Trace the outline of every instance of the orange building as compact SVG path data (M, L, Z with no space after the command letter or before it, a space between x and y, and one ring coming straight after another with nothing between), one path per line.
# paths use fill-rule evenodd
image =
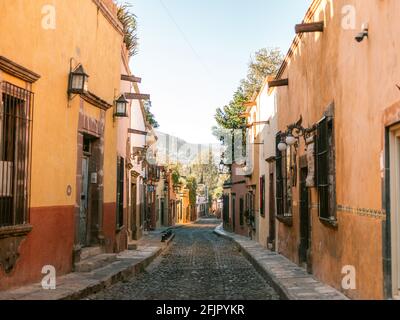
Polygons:
M297 263L305 265L317 278L335 287L354 299L377 299L398 297L400 291L399 215L398 204L400 197L398 190L399 148L398 124L400 120L400 93L398 88L400 68L398 53L400 49L399 23L400 2L396 0L381 1L363 0L314 0L301 25L297 26L297 35L275 80L269 83L277 89L278 123L279 131L277 147L276 168L278 177L277 189L282 191L282 197L277 200L277 215L279 220L278 251ZM342 286L342 280L349 269L357 284L350 288ZM301 139L295 139L300 133Z

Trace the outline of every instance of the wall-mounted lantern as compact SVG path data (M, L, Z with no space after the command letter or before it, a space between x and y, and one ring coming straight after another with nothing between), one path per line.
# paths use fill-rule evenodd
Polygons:
M355 40L360 43L361 42L365 39L363 38L368 38L369 36L369 27L368 23L364 23L362 26L362 31L358 34L356 35Z
M283 141L281 141L278 145L278 149L281 153L282 152L286 151L288 147L286 143Z
M73 70L71 69L69 77L69 82L68 93L70 97L73 94L83 94L87 92L88 90L88 80L89 76L85 71L82 65L80 64L79 63L78 67Z
M115 110L114 117L128 117L127 108L129 101L126 99L124 94L122 94L115 102Z
M297 149L299 142L299 141L302 136L307 144L307 139L311 136L313 132L317 130L317 125L315 125L309 128L305 128L301 125L303 120L300 116L300 120L294 124L288 126L288 130L285 132L281 134L282 139L278 146L277 146L279 151L282 152L286 151L289 147L293 146Z
M219 165L219 172L220 174L224 174L225 170L225 164L223 160L222 159Z

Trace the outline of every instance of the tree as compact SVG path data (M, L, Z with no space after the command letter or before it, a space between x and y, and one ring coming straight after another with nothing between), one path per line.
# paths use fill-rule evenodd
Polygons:
M191 176L186 179L186 186L189 190L189 197L190 203L193 207L194 206L196 205L197 197L197 187L198 189L197 179L193 176Z
M130 58L138 53L138 47L137 24L137 16L131 12L132 4L117 4L117 16L123 27L124 38L124 42L127 48Z
M265 48L256 52L254 56L250 60L247 78L242 80L239 87L235 92L232 101L227 105L222 108L218 108L216 112L215 119L218 126L213 128L213 134L220 140L222 129L228 129L232 130L244 128L246 124L246 120L240 117L245 111L244 103L250 100L255 92L260 90L266 77L276 75L283 60L283 56L280 50L276 48L270 49Z
M260 90L267 76L275 76L278 72L283 60L283 56L279 48L274 48L263 48L256 52L254 56L250 60L248 73L247 78L241 81L241 86L244 94L247 99L251 99L254 93Z
M233 130L236 129L240 129L244 127L246 123L245 119L240 116L245 110L244 104L247 100L247 99L242 88L240 86L234 94L233 98L230 103L222 108L218 108L216 112L215 118L217 122L219 128L224 129L229 129Z
M178 163L174 165L170 165L167 169L171 171L171 176L173 184L176 185L177 185L181 183L182 175L182 165L179 163Z
M211 150L202 154L199 154L197 158L190 166L191 175L196 179L198 185L204 185L208 190L209 195L215 200L215 192L220 185L220 177L217 164L215 162L214 156Z
M154 128L159 128L160 125L159 124L156 120L154 115L151 111L151 104L152 103L148 102L144 104L145 114L147 122Z

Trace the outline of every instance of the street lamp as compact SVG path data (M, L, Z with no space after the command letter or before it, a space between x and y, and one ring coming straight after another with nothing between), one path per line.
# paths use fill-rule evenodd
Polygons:
M286 151L289 147L293 146L297 149L300 138L303 137L307 145L307 141L310 136L311 136L313 132L317 130L317 124L316 124L309 128L305 128L301 125L303 120L301 115L299 121L294 124L288 126L288 130L285 132L281 134L282 138L281 142L278 145L278 150L282 152Z
M221 159L221 161L219 165L219 173L222 174L224 173L225 165L224 161Z
M286 151L288 146L287 145L285 142L281 141L278 145L278 149L281 153L282 152Z
M128 117L127 110L127 106L129 103L130 102L126 99L124 94L122 94L115 102L115 112L114 117Z
M68 93L71 97L72 94L83 94L87 92L88 90L88 80L89 76L85 71L82 65L80 63L79 66L74 70L71 69L69 76L69 80Z
M296 144L297 140L292 134L293 133L289 133L287 136L285 141L288 146L292 146Z

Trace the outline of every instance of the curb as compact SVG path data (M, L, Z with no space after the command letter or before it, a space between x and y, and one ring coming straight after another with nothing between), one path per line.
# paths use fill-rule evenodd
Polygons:
M226 239L234 243L242 253L245 258L253 265L256 270L278 294L282 300L304 300L305 297L300 297L290 292L289 288L284 285L272 272L263 267L259 261L239 242L241 241L236 239L230 235L221 228L221 225L214 229L214 233L218 236ZM349 300L349 298L345 296L340 292L332 288L330 289L337 292L337 301L340 297L340 299L345 300ZM314 296L319 296L316 291ZM311 275L310 278L315 279ZM326 284L321 283L322 286Z
M88 273L70 273L57 278L57 288L54 290L43 290L42 285L38 283L20 287L10 290L0 292L0 300L30 300L34 301L43 300L49 301L64 300L77 300L84 299L91 295L99 292L121 281L127 280L134 275L142 273L153 261L169 248L172 239L160 245L140 246L138 250L130 251L125 251L120 254L116 261L105 266Z
M58 300L80 300L85 298L90 295L97 293L121 281L127 280L127 279L136 274L142 273L145 269L147 267L168 248L168 244L164 247L158 249L155 253L136 264L128 266L124 269L120 270L116 273L104 278L96 283L71 294L69 294Z

